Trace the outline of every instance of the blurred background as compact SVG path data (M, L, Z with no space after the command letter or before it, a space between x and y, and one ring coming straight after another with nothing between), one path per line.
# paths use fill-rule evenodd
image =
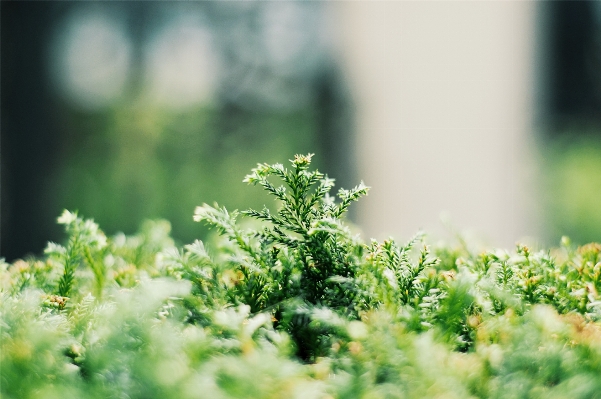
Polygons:
M373 189L350 216L363 231L365 239L392 236L404 240L421 228L436 238L447 238L455 231L470 231L488 245L510 246L522 239L543 245L557 244L563 234L576 242L601 241L601 2L249 2L135 2L1 2L1 255L9 260L41 252L48 240L60 241L64 235L54 220L66 208L95 219L108 234L135 232L144 219L165 218L171 222L173 236L182 244L205 236L206 229L191 219L195 205L217 202L231 209L262 206L267 199L259 189L244 185L241 180L257 162L284 162L296 153L314 152L316 166L337 180L337 186L349 188L362 180Z

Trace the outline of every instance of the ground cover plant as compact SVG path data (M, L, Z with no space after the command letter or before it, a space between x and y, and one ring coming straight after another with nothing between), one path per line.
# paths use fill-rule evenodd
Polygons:
M520 244L513 250L470 251L465 245L429 247L420 233L402 245L394 240L363 242L343 220L349 206L368 192L365 184L331 195L333 180L311 168L311 155L294 157L290 166L260 164L244 179L276 198L276 206L231 213L218 205L196 207L193 218L215 229L214 238L177 247L169 236L168 221L145 222L138 235L107 237L93 221L66 210L58 219L68 234L63 244L49 243L43 258L2 263L0 273L0 387L3 398L477 398L601 398L601 243L574 248L566 237L558 249L534 251Z

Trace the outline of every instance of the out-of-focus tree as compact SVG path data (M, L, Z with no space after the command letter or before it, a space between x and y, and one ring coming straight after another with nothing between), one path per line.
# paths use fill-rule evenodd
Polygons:
M239 184L238 179L258 159L273 161L302 152L318 152L316 161L325 172L341 177L341 185L352 179L351 145L350 100L336 62L327 13L321 3L174 2L56 3L2 2L2 255L10 259L41 251L45 239L59 237L52 220L65 206L92 215L110 231L134 231L143 218L167 218L172 222L174 236L186 242L203 234L189 217L191 209L200 202L216 200L234 208L261 200L259 195Z

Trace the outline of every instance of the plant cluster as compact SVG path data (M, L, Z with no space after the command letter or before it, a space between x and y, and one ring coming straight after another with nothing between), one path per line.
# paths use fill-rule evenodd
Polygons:
M259 164L244 181L262 188L276 199L276 207L236 212L205 204L196 208L193 218L214 228L217 234L205 244L199 240L179 248L169 236L169 225L166 221L146 222L138 235L106 237L94 222L67 211L57 220L65 226L68 237L64 245L49 243L44 259L27 259L0 266L0 390L4 398L128 397L133 398L424 398L601 397L601 244L590 244L574 249L566 238L559 249L537 252L519 244L514 251L493 250L475 254L464 246L430 248L420 233L403 246L392 239L365 243L342 220L350 204L368 192L364 183L331 197L334 180L310 168L311 155L294 157L290 166Z

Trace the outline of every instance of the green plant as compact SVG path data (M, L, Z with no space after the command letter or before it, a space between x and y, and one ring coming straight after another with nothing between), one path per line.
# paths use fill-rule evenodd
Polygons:
M601 244L593 243L575 248L565 237L560 248L536 251L519 244L513 251L493 250L473 254L465 245L429 247L420 233L403 246L391 240L366 244L341 220L349 205L368 191L362 183L353 190L340 190L336 199L329 196L334 181L310 168L311 156L295 156L291 166L259 164L244 181L261 187L277 199L277 210L248 210L240 213L206 205L197 208L193 217L215 228L219 234L205 243L198 240L178 248L170 237L168 221L145 222L137 235L106 237L94 222L65 211L59 219L69 235L65 245L49 244L44 258L19 260L12 265L0 261L0 390L3 398L165 398L426 398L599 397L601 365Z
M342 315L356 319L362 301L358 299L357 278L361 264L360 259L363 248L339 221L351 203L367 193L367 188L362 184L351 190L339 190L338 197L340 201L337 205L329 193L334 184L333 180L317 171L309 171L312 154L305 156L296 156L292 162L293 169L288 169L280 164L260 164L243 181L252 184L259 185L280 202L280 207L274 215L266 206L262 211L246 210L242 214L267 223L261 230L242 231L236 224L237 213L229 214L225 209L206 205L196 208L194 218L215 227L235 245L239 251L230 261L237 280L228 291L228 296L234 304L243 303L249 305L252 313L268 311L273 315L277 326L292 335L297 345L300 357L308 361L326 353L329 342L326 338L328 333L311 326L311 314L317 307L327 307ZM270 176L281 179L285 185L276 186L269 181Z

